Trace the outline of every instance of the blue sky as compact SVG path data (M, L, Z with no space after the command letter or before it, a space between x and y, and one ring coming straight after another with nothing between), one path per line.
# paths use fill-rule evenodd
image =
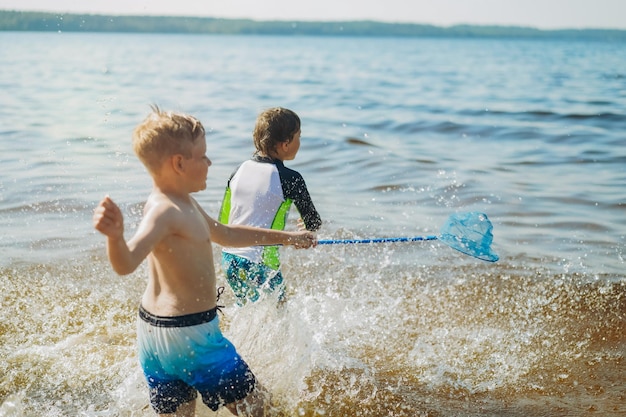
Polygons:
M603 28L626 29L626 0L311 0L307 1L289 0L0 0L0 9L126 15L168 15L203 16L229 18L247 18L259 20L328 20L376 20L380 21L421 23L445 26L457 24L504 25L528 26L544 29L573 28Z

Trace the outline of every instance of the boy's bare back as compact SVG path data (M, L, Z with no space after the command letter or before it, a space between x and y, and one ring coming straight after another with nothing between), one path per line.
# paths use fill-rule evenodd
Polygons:
M135 235L128 243L129 250L142 252L141 245L146 245L149 241L154 242L148 256L149 279L141 303L151 313L161 316L177 316L205 311L216 306L216 285L210 231L206 220L193 199L186 201L171 198L159 192L153 192L148 199L144 211L144 217ZM115 203L107 197L96 210L96 215L102 218L115 217L121 223L121 215ZM97 220L94 227L108 236L111 245L122 237L119 231L109 232L100 226ZM121 268L118 272L125 273L123 260L116 262L113 256L112 261L115 270L118 264Z
M184 201L171 198L165 195L152 193L145 207L146 217L150 218L150 211L159 213L161 226L167 228L162 238L149 255L150 261L149 281L142 299L142 305L149 311L162 316L176 316L204 311L215 307L217 298L215 273L209 227L206 220L194 200Z

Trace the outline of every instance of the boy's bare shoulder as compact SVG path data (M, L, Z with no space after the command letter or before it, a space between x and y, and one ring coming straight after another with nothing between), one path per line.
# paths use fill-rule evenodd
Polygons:
M144 209L144 217L151 217L154 219L174 219L183 214L186 210L186 206L191 207L190 204L172 197L166 194L160 193L152 193L147 200Z
M146 212L157 209L158 210L166 210L171 207L174 207L175 205L172 199L166 194L153 192L148 197L144 206L144 212Z

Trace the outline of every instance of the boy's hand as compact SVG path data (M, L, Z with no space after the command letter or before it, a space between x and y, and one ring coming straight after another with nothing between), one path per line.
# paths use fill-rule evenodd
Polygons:
M94 228L103 234L110 238L115 238L122 237L124 229L123 226L123 216L118 206L107 196L99 203L99 204L94 211L93 220Z
M317 239L315 233L307 231L301 231L299 232L293 232L293 236L290 240L292 245L297 249L304 249L317 246Z

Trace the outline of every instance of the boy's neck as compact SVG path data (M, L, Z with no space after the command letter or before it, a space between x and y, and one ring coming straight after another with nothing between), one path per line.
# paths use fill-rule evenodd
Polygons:
M277 155L268 155L262 152L257 152L256 155L261 158L267 159L278 160L282 161L284 160Z
M190 201L191 197L187 190L183 190L176 184L165 184L155 181L154 180L152 194L155 195L160 194L165 196L170 199L175 199L185 201Z

